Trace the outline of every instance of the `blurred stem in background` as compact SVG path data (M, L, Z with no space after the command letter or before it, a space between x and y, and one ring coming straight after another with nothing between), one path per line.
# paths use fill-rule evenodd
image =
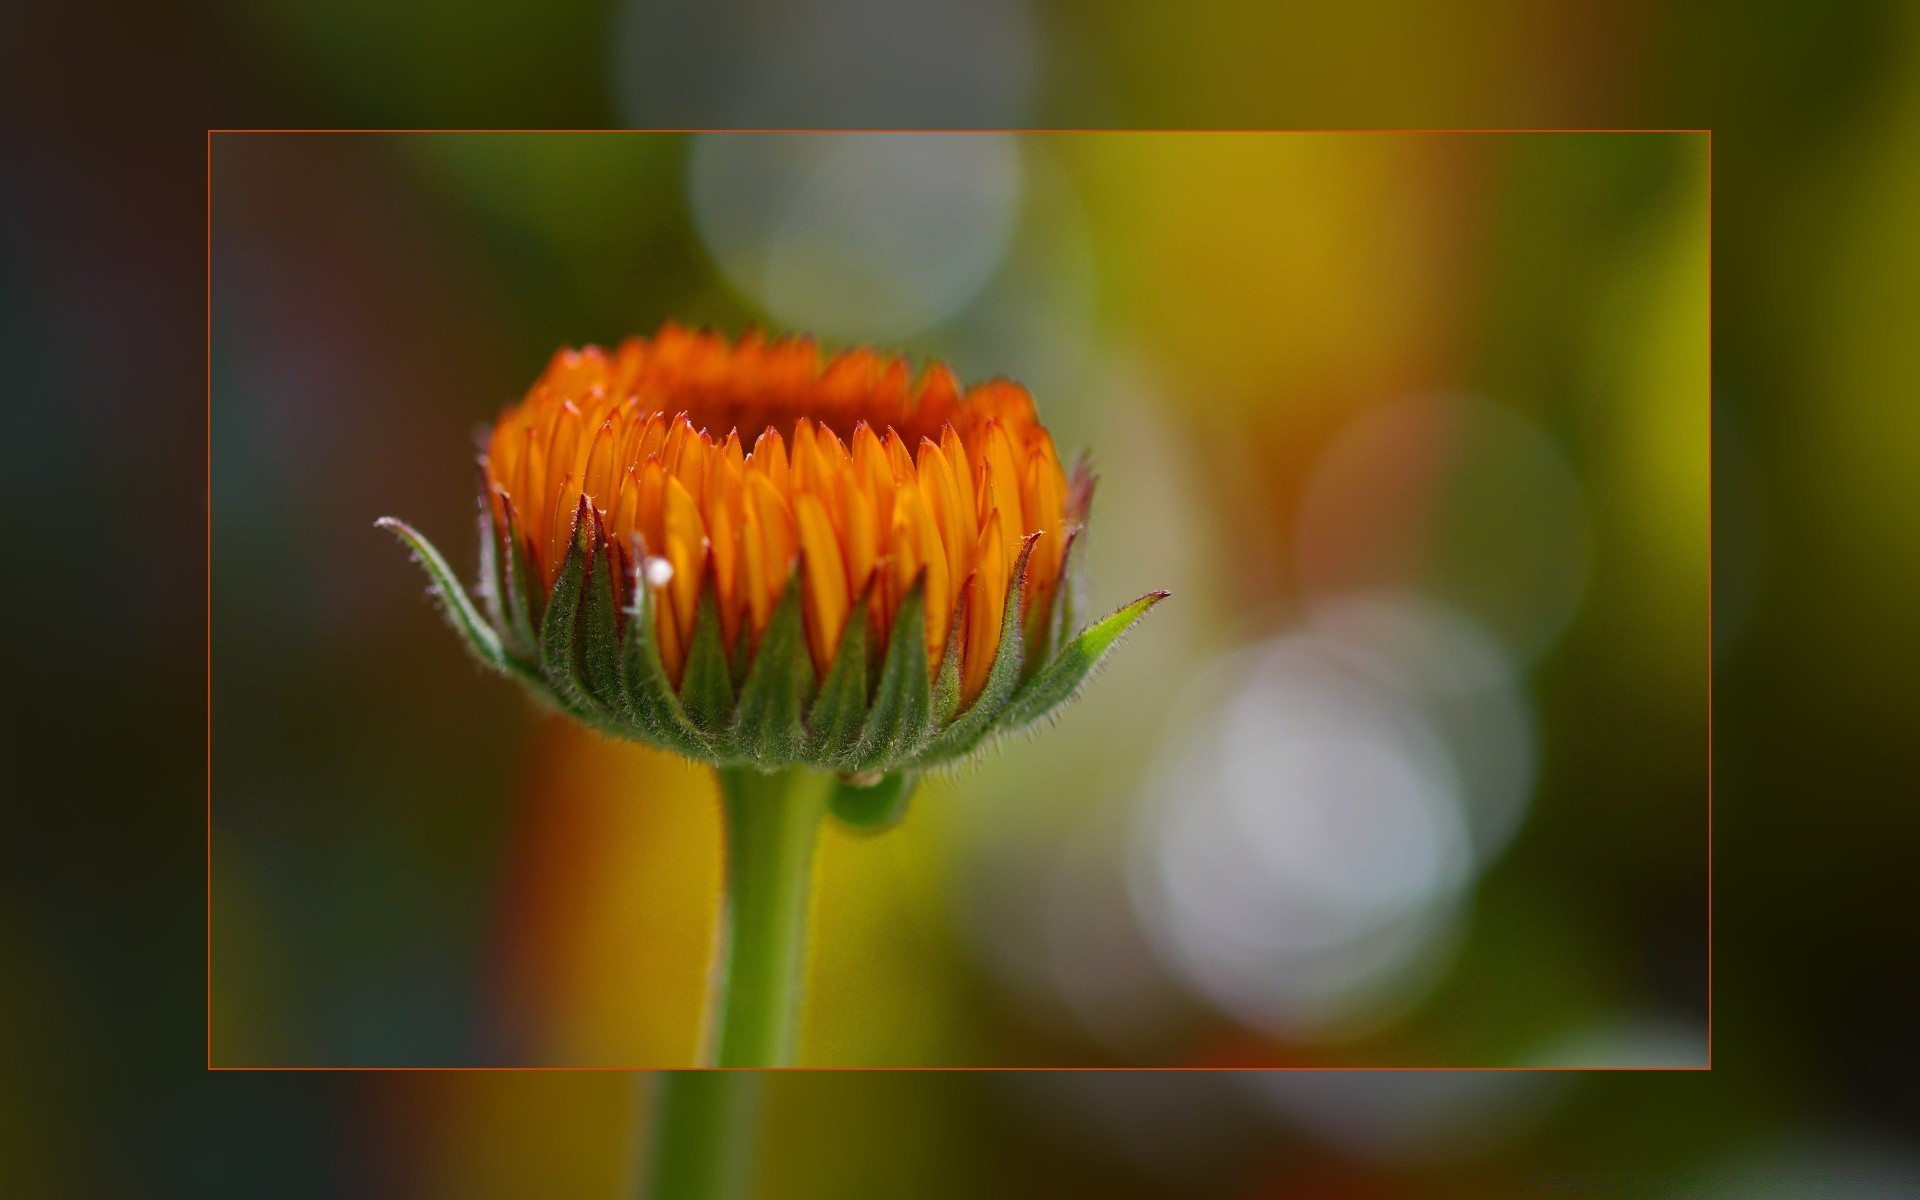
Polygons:
M725 890L717 968L713 982L710 1063L724 1067L789 1066L796 1044L804 967L812 861L833 777L804 767L764 773L749 767L720 767L715 771L721 794L726 845Z
M745 1194L751 1177L752 1133L758 1107L761 1080L755 1072L696 1070L661 1072L655 1095L653 1128L644 1196L651 1200L732 1200Z

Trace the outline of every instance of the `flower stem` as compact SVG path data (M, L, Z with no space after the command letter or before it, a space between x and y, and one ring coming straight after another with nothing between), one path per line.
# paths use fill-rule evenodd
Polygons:
M714 984L711 1062L720 1067L765 1067L790 1065L797 1040L813 858L832 776L801 767L766 773L750 768L716 768L723 806L726 850L723 910Z
M751 1072L695 1071L660 1072L655 1097L645 1195L650 1200L734 1200L745 1193L753 1155L752 1129L758 1101L760 1078Z

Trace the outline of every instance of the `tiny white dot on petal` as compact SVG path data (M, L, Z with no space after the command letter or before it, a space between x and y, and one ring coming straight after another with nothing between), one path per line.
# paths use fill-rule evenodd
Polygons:
M672 563L664 557L652 556L645 561L644 574L647 581L651 586L658 587L664 586L673 579L674 571Z

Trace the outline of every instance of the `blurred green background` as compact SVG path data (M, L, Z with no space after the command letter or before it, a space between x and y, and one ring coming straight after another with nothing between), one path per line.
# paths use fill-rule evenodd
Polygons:
M816 1075L773 1083L762 1177L767 1195L1487 1195L1558 1172L1672 1172L1638 1178L1641 1194L1756 1194L1767 1180L1823 1178L1830 1194L1912 1191L1913 238L1920 39L1910 10L1891 3L1213 16L1154 6L821 7L812 24L671 8L491 8L484 19L328 5L189 10L174 17L39 13L11 48L7 86L54 115L16 143L9 369L22 389L74 390L90 402L30 412L8 449L14 498L70 495L82 517L141 515L146 536L104 557L67 525L26 526L17 544L81 588L72 605L94 636L20 651L19 677L45 681L0 756L32 803L16 844L3 923L10 1057L6 1167L39 1195L616 1195L634 1145L645 1080L629 1075L199 1076L198 899L151 902L199 866L197 516L159 499L197 457L198 254L143 239L198 230L200 141L121 134L134 174L61 153L50 139L135 109L196 125L1671 125L1715 129L1713 370L1718 800L1713 1071L1710 1074ZM820 985L938 999L920 1025L848 1013L840 990L808 1053L1018 1061L1300 1061L1310 1054L1461 1060L1687 1049L1699 1013L1700 830L1662 824L1687 790L1685 633L1646 601L1698 560L1686 520L1686 431L1606 427L1682 375L1696 211L1680 139L1518 139L1455 160L1348 166L1351 191L1274 224L1302 231L1392 223L1401 243L1382 264L1292 261L1280 275L1333 282L1292 294L1241 257L1247 187L1218 165L1134 193L1100 154L1021 150L1021 229L1057 166L1096 265L1086 347L1122 376L1076 398L1074 370L1013 356L1073 295L969 330L939 291L906 297L941 322L885 338L1027 376L1067 441L1090 441L1106 464L1095 593L1104 601L1168 582L1192 601L1130 643L1125 661L1057 732L929 795L895 844L832 845ZM510 173L468 153L317 142L277 169L218 179L256 219L235 226L214 317L256 330L253 356L215 357L216 670L252 662L254 712L216 674L216 1053L242 1060L596 1058L639 1033L595 1011L633 980L588 979L586 939L680 926L688 914L600 904L688 894L570 871L569 838L655 849L700 830L568 824L698 810L694 786L531 723L452 653L416 586L361 521L391 506L457 545L469 473L458 431L512 397L552 345L643 330L662 315L732 326L800 301L725 263L696 212L690 152ZM1334 1040L1298 998L1245 987L1233 958L1197 950L1179 906L1136 897L1135 843L1091 845L1085 829L1165 828L1135 821L1181 732L1127 704L1173 705L1168 663L1209 661L1277 638L1366 636L1313 598L1375 570L1412 581L1499 634L1538 753L1515 839L1483 871L1475 859L1464 941L1423 996L1358 1040ZM1500 463L1560 463L1524 476L1547 497L1577 495L1589 557L1570 614L1550 555L1507 564L1542 589L1475 592L1475 482L1502 496ZM1353 423L1398 396L1389 416L1472 435L1445 442L1460 504L1425 511L1357 467L1395 431ZM1150 977L1079 995L995 933L1139 913L1140 946L1106 928L1074 947L1106 966L1148 963ZM1332 512L1406 516L1449 554L1342 558L1325 540L1300 533L1318 480ZM1082 769L1058 800L997 810L1097 731L1136 718L1154 735ZM1265 699L1263 712L1308 713L1257 658L1213 694ZM1285 342L1207 312L1250 305L1313 332ZM81 734L61 713L117 681L104 721ZM694 799L596 810L613 782ZM1303 543L1331 547L1319 585L1291 573ZM1145 548L1114 544L1119 526L1169 531ZM1114 429L1092 405L1112 395L1136 406ZM722 49L721 28L746 17L758 38ZM333 522L330 490L372 503ZM1189 309L1201 262L1220 295ZM1013 919L982 899L1037 898ZM1167 489L1124 501L1123 475ZM1125 821L1097 811L1098 793L1125 800Z

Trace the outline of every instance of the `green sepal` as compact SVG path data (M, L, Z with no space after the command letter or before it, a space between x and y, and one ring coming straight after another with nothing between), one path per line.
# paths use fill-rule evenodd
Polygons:
M486 477L485 459L478 462L481 487L478 505L479 559L479 577L478 590L487 622L499 636L506 627L505 597L507 588L501 569L500 536L493 518Z
M1019 683L1024 653L1020 614L1027 569L1038 535L1030 535L1025 538L1012 575L1011 592L1007 599L996 653L980 693L961 715L939 733L915 759L916 763L931 764L963 757L978 746L1006 705Z
M705 737L693 726L672 686L659 653L654 594L645 577L646 552L637 544L631 556L630 603L621 658L627 722L639 736L661 747L702 762L714 762L714 755Z
M536 632L543 615L544 599L534 577L534 568L519 526L517 511L510 497L502 493L500 497L506 525L501 532L500 574L504 585L505 622L501 627L503 641L516 655L530 663L538 661L538 642Z
M1074 635L1079 626L1080 613L1084 608L1087 589L1085 559L1086 525L1077 526L1069 533L1057 589L1055 610L1053 614L1053 648L1056 652ZM1050 650L1047 661L1054 656Z
M803 564L797 563L761 637L735 709L734 723L727 737L728 750L739 757L768 768L806 762L807 738L803 717L815 687L815 671L804 630L801 607Z
M718 735L725 729L733 710L734 688L721 629L715 589L703 587L682 678L680 699L688 719L705 734Z
M816 764L834 764L850 761L859 744L868 704L868 612L872 587L871 583L849 613L828 674L806 718L810 737L808 756Z
M960 671L965 611L963 587L961 599L957 601L950 616L947 636L940 665L932 683L931 706L932 725L937 729L946 725L954 718L960 705L961 693Z
M870 786L863 786L848 777L837 778L829 797L829 807L834 816L852 831L866 835L877 834L897 826L904 818L917 783L917 775L906 771L888 772Z
M736 697L743 687L752 663L754 654L754 640L750 634L750 627L744 622L748 619L743 614L743 624L736 634L735 641L729 660L731 684Z
M613 549L606 541L604 528L597 512L592 512L592 562L587 572L583 605L579 615L576 635L578 666L575 677L585 693L603 709L617 717L624 717L624 691L620 666L620 637L617 614L618 606L612 567Z
M584 497L575 514L573 531L542 620L539 641L541 670L549 689L564 710L597 727L609 729L608 717L586 687L580 654L578 620L582 603L589 550L585 520L586 503Z
M924 740L932 726L932 702L927 659L925 607L926 595L926 571L920 571L895 614L878 681L849 765L856 770L874 769L904 758Z
M407 546L429 577L432 589L447 620L477 659L494 670L507 671L511 669L497 633L484 619L442 555L426 538L404 522L392 517L382 517L375 522L376 526L391 532Z
M1118 641L1143 615L1169 594L1162 590L1146 595L1090 626L1066 645L1060 653L1015 694L992 730L996 735L1019 729L1036 721L1072 698Z

